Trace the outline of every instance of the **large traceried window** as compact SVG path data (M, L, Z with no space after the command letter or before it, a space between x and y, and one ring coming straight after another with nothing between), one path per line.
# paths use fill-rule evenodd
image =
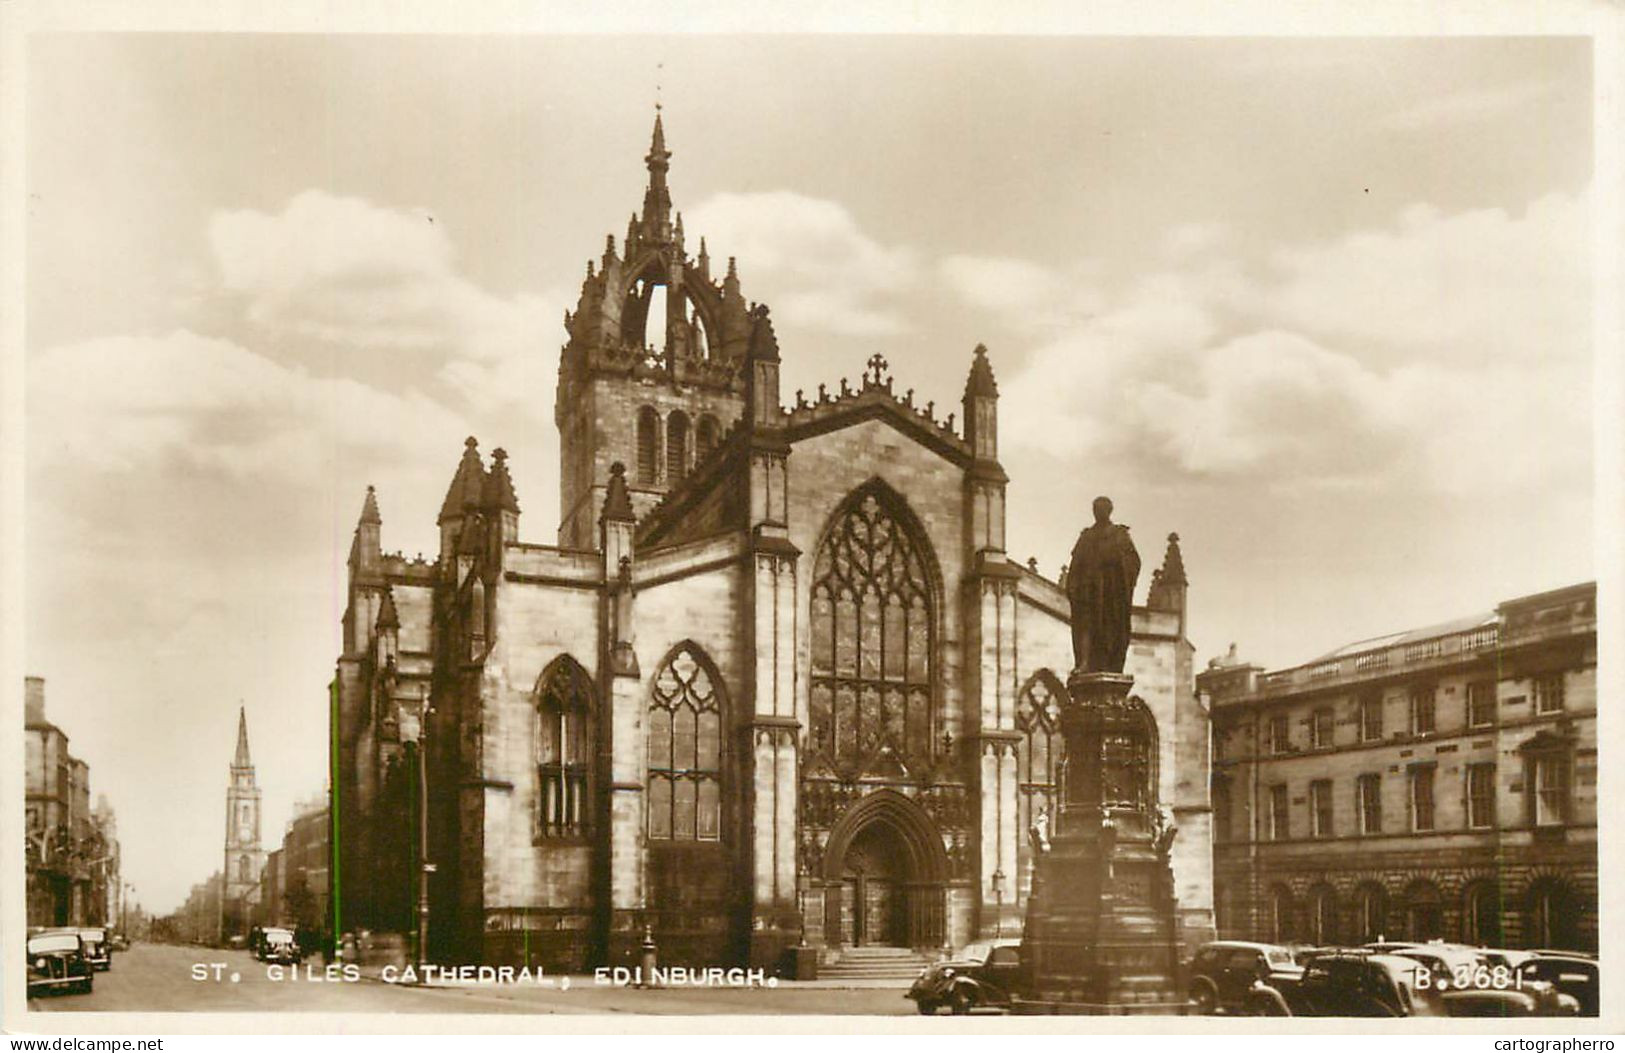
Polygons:
M1049 670L1042 670L1031 678L1022 692L1018 707L1016 724L1023 737L1017 746L1017 772L1018 850L1024 863L1030 854L1027 837L1037 817L1046 812L1050 813L1050 829L1054 828L1055 811L1059 803L1061 765L1064 758L1064 741L1059 728L1059 697L1064 688Z
M684 644L672 655L655 676L648 723L649 748L648 837L661 840L718 841L721 837L721 737L722 709L719 690L708 663L693 645Z
M823 541L815 563L811 597L812 639L809 750L837 762L868 767L887 749L907 766L910 758L928 758L932 751L931 685L934 599L924 544L891 508L884 492L873 486L852 498Z
M580 665L566 655L551 662L537 683L538 724L537 763L539 782L537 834L542 837L579 837L587 832L591 815L588 798L591 746L592 694L590 680Z

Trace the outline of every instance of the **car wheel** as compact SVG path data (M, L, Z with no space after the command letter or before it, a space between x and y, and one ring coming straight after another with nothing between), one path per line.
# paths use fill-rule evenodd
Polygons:
M1190 1000L1194 1004L1195 1012L1200 1015L1213 1015L1217 1010L1217 1002L1216 993L1211 983L1199 982L1192 985L1190 992Z
M925 1000L920 1000L916 1002L918 1012L922 1015L934 1015L937 1011L938 1007L936 1003Z
M954 990L950 996L950 1010L953 1015L963 1015L968 1014L975 1004L975 997L973 993L961 988Z

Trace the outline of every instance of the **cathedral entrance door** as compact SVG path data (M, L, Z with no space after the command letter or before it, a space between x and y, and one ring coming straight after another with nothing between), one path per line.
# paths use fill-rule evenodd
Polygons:
M901 907L903 899L897 876L908 850L891 828L881 824L872 824L857 835L847 850L844 870L845 898L851 905L851 940L856 945L908 945Z

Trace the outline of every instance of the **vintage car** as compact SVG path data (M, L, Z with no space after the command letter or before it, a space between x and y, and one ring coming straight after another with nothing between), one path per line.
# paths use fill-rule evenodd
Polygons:
M266 928L259 933L256 950L256 957L263 962L286 964L296 964L302 960L303 954L292 930L281 928Z
M1518 964L1517 971L1524 988L1533 983L1549 983L1561 994L1575 999L1577 1015L1596 1016L1600 1013L1599 990L1599 967L1597 961L1588 957L1557 952L1536 952Z
M85 927L77 930L84 946L84 953L94 969L104 971L110 970L112 955L111 945L105 929L98 927Z
M1196 1012L1206 1014L1241 1009L1255 983L1261 980L1267 982L1274 973L1295 980L1304 971L1292 950L1284 946L1238 941L1217 941L1206 944L1198 950L1189 967L1188 997Z
M974 943L965 947L959 954L934 963L922 971L904 997L914 1000L920 1014L931 1015L945 1005L953 1014L965 1014L978 1007L1008 1008L1012 993L1018 991L1023 978L1019 939L1012 938Z
M31 935L26 942L27 968L27 991L29 996L53 990L77 990L89 994L93 989L94 969L84 952L82 940L75 930L58 930Z
M1457 963L1477 980L1482 959L1462 955L1463 948L1421 944L1399 955L1359 950L1325 954L1310 960L1296 983L1286 978L1256 984L1243 1009L1253 1015L1381 1017L1404 1016L1496 1017L1576 1015L1577 1000L1538 980L1521 981L1507 976L1505 984L1489 983L1490 972L1486 966L1483 982L1462 986L1463 975L1453 970Z

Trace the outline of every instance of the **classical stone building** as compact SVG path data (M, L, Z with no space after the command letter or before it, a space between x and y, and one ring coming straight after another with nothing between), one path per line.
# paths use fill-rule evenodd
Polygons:
M1492 946L1597 949L1597 710L1595 585L1587 584L1507 601L1494 610L1441 625L1352 644L1305 665L1269 673L1234 659L1216 660L1196 680L1213 713L1213 805L1216 914L1220 937L1326 944L1439 937Z
M261 846L261 798L250 753L245 712L240 709L239 732L227 788L223 878L224 883L221 899L221 934L224 939L234 935L246 935L251 927L260 896L260 878L267 858Z
M427 752L431 952L436 958L565 966L626 959L649 927L666 963L769 962L803 938L830 958L857 944L937 949L996 931L1018 933L1029 879L1028 825L1053 800L1062 758L1054 704L1072 664L1067 600L1059 583L1007 558L997 382L984 348L970 355L961 408L945 417L896 386L878 355L859 381L783 397L779 347L766 307L747 302L734 260L715 270L704 240L691 255L667 188L668 153L657 117L642 209L587 267L577 309L566 314L556 398L562 518L553 544L521 540L519 505L502 448L484 458L470 437L438 513L441 547L433 561L384 552L377 495L368 489L349 560L349 596L334 694L342 927L412 931L418 748ZM1191 943L1211 936L1206 712L1196 703L1181 551L1171 538L1145 605L1135 607L1128 670L1157 723L1157 791L1181 824L1173 858L1184 933Z
M114 812L104 797L91 809L89 765L69 753L69 735L45 716L45 680L29 676L25 680L25 829L27 920L30 926L107 924L115 920L121 886L119 845Z

